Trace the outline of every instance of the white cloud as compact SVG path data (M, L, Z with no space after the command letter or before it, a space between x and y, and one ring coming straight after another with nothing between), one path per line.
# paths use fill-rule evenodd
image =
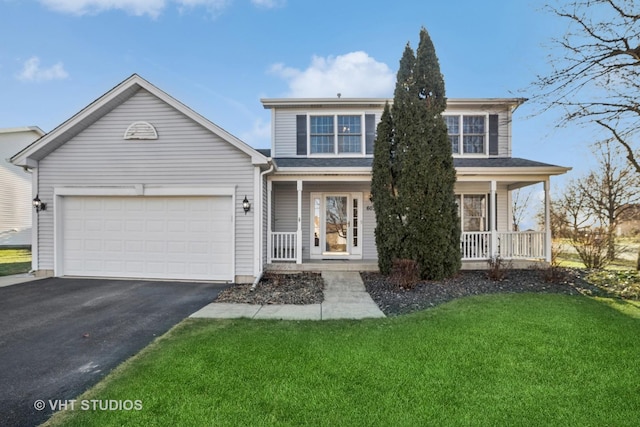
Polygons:
M263 118L257 118L254 122L252 126L251 130L244 132L240 135L240 139L252 146L256 147L259 146L269 147L269 144L271 136L271 123L262 119Z
M26 81L33 81L38 82L54 80L62 80L68 78L68 74L61 61L48 68L42 68L40 65L40 59L34 55L24 63L22 72L17 76L19 80Z
M326 58L314 56L310 65L307 69L301 70L280 64L273 64L269 71L287 81L289 88L288 97L334 97L339 93L344 97L388 97L392 96L395 83L395 75L387 65L376 60L363 51L359 51L337 56L330 56Z
M39 0L43 5L59 12L68 13L76 15L95 14L113 9L122 10L137 16L148 15L155 18L162 12L166 5L166 0Z
M75 15L96 14L110 10L121 10L135 16L142 16L147 15L152 18L157 18L164 10L168 4L174 4L178 10L182 12L188 9L200 7L207 9L210 12L216 14L228 6L234 0L39 0L44 6L56 11ZM284 0L250 0L256 6L271 8L279 5L284 4Z

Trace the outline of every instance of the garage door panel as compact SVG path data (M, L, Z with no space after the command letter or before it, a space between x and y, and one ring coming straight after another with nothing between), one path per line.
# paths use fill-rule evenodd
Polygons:
M231 197L75 197L65 197L63 204L62 250L63 254L63 275L74 275L209 280L231 280L233 276L232 255L231 251L233 234Z

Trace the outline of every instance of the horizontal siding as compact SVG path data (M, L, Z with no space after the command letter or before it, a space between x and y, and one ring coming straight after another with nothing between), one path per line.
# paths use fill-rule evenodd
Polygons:
M258 214L253 210L245 215L241 205L245 195L254 203L254 169L247 155L142 89L133 96L74 137L41 161L39 166L40 198L46 202L52 202L54 186L124 186L138 184L150 186L193 186L236 187L236 254L236 275L253 275L253 218ZM53 269L53 214L40 214L40 269ZM147 121L155 127L158 133L158 140L124 140L123 135L128 126L134 121Z
M32 197L31 183L32 175L21 168L6 161L37 139L39 135L34 131L21 130L13 132L6 132L0 133L0 245L26 245L31 244L30 230L32 221Z
M273 196L272 203L274 210L274 219L273 231L280 232L292 232L297 230L297 186L295 182L283 182L281 183L274 183L273 188Z
M372 110L370 109L364 110L360 109L346 108L331 110L317 108L319 109L275 109L274 116L275 141L273 157L293 157L297 156L296 147L296 115L301 114L332 114L336 113L343 114L375 114L376 120L376 126L380 121L383 109ZM446 110L445 113L458 114L496 114L499 116L498 121L499 126L498 131L498 157L507 157L511 156L511 113L506 109L480 109L474 110L464 109L464 110L453 107Z
M297 155L296 144L296 115L307 113L303 111L297 111L276 109L273 116L274 120L275 138L273 157L291 157Z
M338 110L316 109L276 109L274 116L275 137L274 152L273 157L293 157L297 156L296 139L296 116L300 114L310 114L315 115L328 114L328 115L337 113L347 115L351 114L355 115L374 114L376 118L376 125L381 119L382 109L373 110L367 109L368 110L343 108ZM362 130L364 133L364 123L362 123Z

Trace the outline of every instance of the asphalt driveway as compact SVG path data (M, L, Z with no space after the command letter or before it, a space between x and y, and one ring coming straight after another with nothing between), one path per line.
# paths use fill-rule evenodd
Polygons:
M123 361L135 354L180 321L213 300L227 285L200 283L122 280L48 278L31 282L0 288L0 425L33 426L45 421L53 412L52 405L72 399L96 383Z

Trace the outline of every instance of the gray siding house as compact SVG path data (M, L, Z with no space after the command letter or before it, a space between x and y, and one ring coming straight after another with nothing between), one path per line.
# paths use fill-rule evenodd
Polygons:
M8 128L0 129L0 247L22 247L31 245L32 237L32 218L34 214L31 208L33 198L31 184L31 176L20 167L10 163L9 158L14 154L45 134L39 127L28 127Z
M33 269L40 275L150 278L192 280L209 280L245 283L256 281L265 269L376 268L377 255L374 240L375 212L370 196L371 166L375 128L387 99L262 99L262 104L272 112L272 149L255 150L135 74L58 127L15 155L10 161L32 171L33 191L47 207L36 214L33 248ZM514 189L543 182L549 211L549 177L567 172L567 168L511 157L511 118L521 99L451 99L446 115L458 175L457 190L462 228L461 251L466 267L479 267L491 256L530 261L550 259L550 231L524 232L510 230L510 194Z

